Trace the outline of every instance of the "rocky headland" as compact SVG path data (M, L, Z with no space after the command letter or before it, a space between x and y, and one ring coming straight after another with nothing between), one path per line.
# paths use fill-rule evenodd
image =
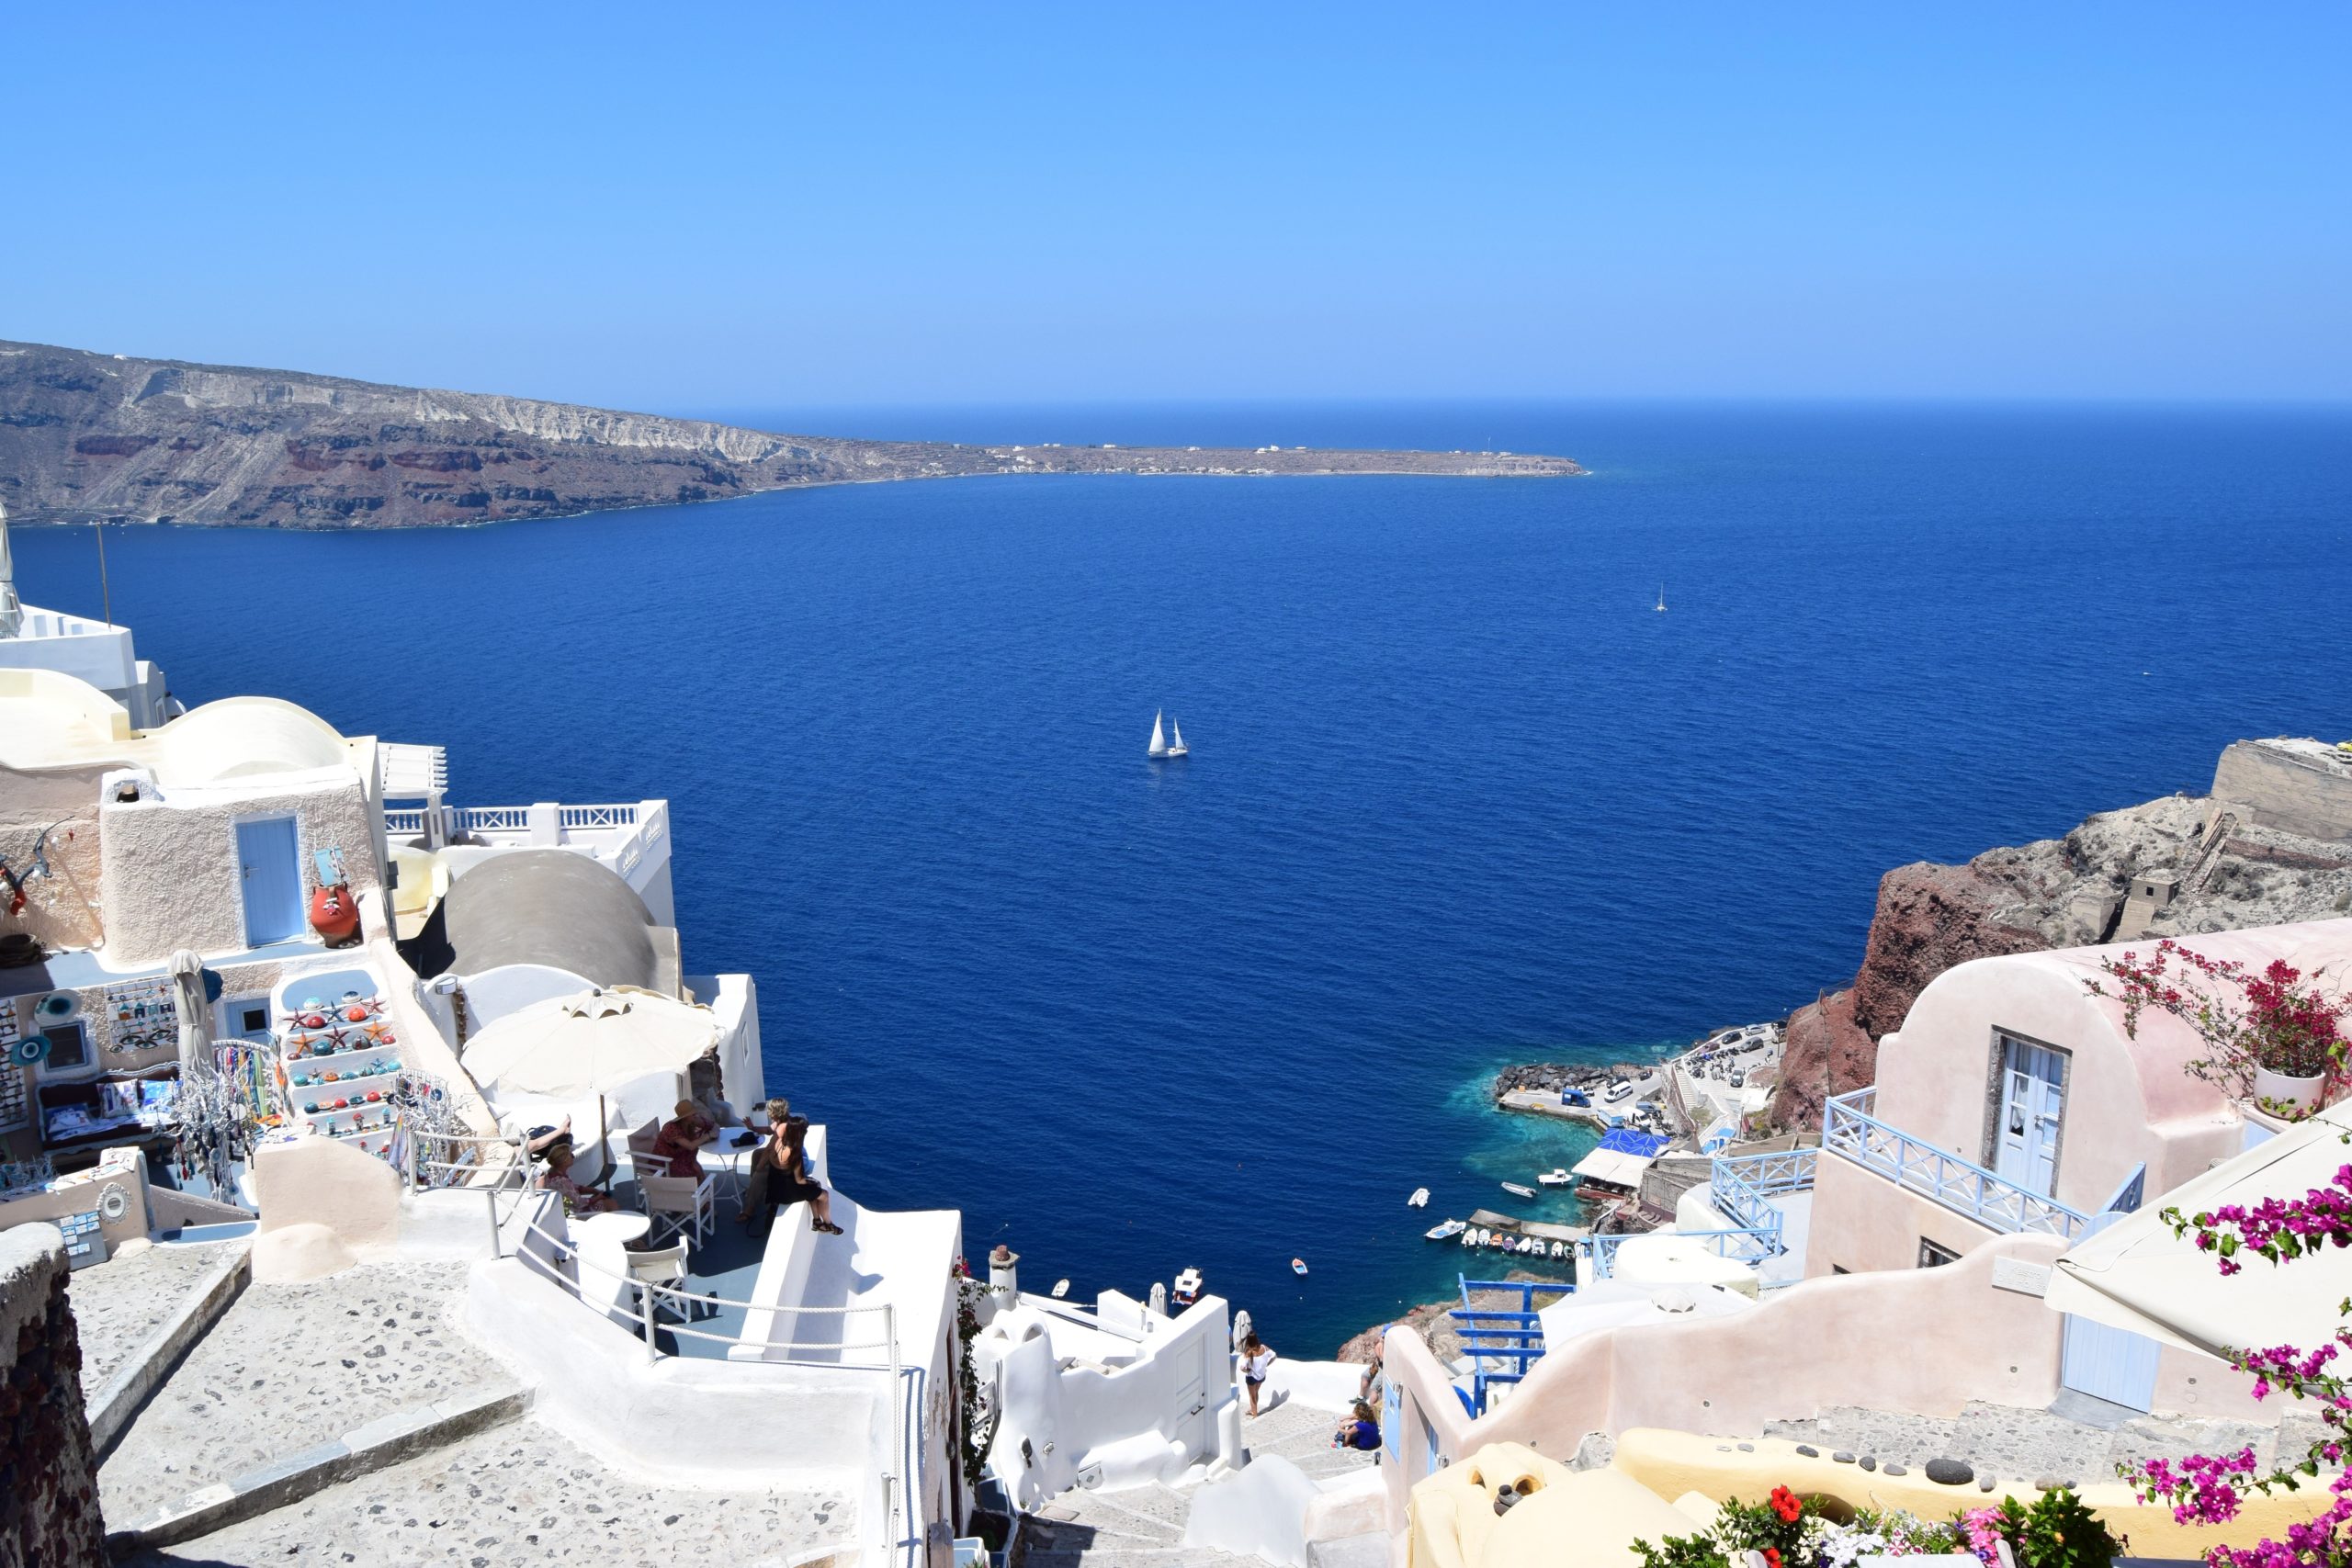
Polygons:
M1506 453L954 445L799 435L511 397L398 387L311 374L146 359L0 341L0 503L18 522L130 521L322 529L474 524L721 499L804 485L982 475L1063 474L1571 476L1584 471L1568 458Z
M1815 1128L1826 1099L1874 1082L1878 1039L1899 1027L1920 991L1944 969L1984 956L2340 917L2352 911L2352 756L2315 739L2238 741L2224 752L2207 796L2174 795L2092 817L2062 838L1989 851L1959 866L1917 862L1883 876L1862 964L1851 986L1792 1014L1771 1120L1782 1128Z

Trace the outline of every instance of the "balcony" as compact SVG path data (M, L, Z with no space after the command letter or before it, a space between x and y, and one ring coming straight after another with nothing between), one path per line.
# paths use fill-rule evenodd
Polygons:
M389 840L437 850L504 851L526 848L563 848L588 854L622 876L666 924L671 915L666 872L669 852L666 801L652 800L631 803L570 806L552 803L496 807L385 808L382 818ZM465 856L450 855L451 862L463 863ZM463 864L455 863L450 874L458 874Z
M1996 1232L2048 1234L2071 1240L2083 1235L2093 1224L2091 1217L2043 1195L2037 1194L1984 1168L1914 1138L1874 1118L1875 1088L1869 1088L1827 1100L1821 1146Z

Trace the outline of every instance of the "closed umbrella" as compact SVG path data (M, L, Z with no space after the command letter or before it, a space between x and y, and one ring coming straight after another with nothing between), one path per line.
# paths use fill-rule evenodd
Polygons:
M213 1066L210 1009L200 956L192 950L177 950L170 959L169 971L175 982L178 1031L178 1056L183 1085L191 1085L210 1077Z
M484 1093L495 1101L501 1091L570 1100L598 1096L598 1148L606 1137L605 1094L628 1081L652 1072L683 1072L715 1044L719 1029L709 1010L650 992L594 990L579 996L542 1000L494 1022L468 1043L461 1061Z
M2352 1104L2339 1104L2215 1167L2081 1243L2057 1259L2044 1301L2057 1310L2183 1348L2225 1358L2230 1349L2290 1344L2309 1348L2329 1342L2341 1323L2340 1305L2352 1292L2352 1250L2329 1247L2281 1264L2242 1250L2240 1273L2223 1276L2213 1254L2197 1248L2194 1231L2177 1238L2158 1213L2172 1207L2188 1217L2232 1203L2253 1209L2267 1198L2292 1199L2330 1184L2338 1169L2352 1162L2352 1148L2343 1141L2352 1127Z

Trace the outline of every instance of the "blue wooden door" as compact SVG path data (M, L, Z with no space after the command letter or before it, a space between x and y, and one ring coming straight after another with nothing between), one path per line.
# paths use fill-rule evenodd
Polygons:
M2068 1314L2064 1324L2061 1385L2114 1404L2147 1413L2152 1408L2160 1346L2155 1340ZM2083 1235L2094 1235L2126 1216L2124 1211L2111 1211L2094 1217Z
M307 928L296 820L288 816L238 821L236 830L246 942L254 948L296 937Z
M2004 1036L2003 1090L1996 1137L1994 1169L1998 1176L2043 1198L2052 1195L2064 1105L2064 1057L2056 1051Z

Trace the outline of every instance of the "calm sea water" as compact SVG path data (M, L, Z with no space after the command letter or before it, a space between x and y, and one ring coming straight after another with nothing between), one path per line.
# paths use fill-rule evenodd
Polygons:
M1317 1353L1401 1306L1448 1292L1462 1254L1419 1239L1431 1219L1507 1201L1495 1185L1578 1156L1584 1137L1485 1111L1485 1081L1510 1060L1657 1052L1714 1025L1779 1015L1851 975L1883 870L2064 831L2086 813L2207 783L2221 746L2248 733L2352 733L2345 605L2352 603L2352 422L2342 412L1463 406L776 414L777 426L965 439L1463 446L1568 453L1596 470L1586 480L1012 479L858 487L485 530L327 536L109 528L114 608L188 700L260 691L299 701L349 731L447 744L462 802L671 798L688 965L757 976L771 1085L831 1127L836 1179L869 1205L961 1207L971 1253L1009 1238L1032 1282L1137 1291L1193 1263L1294 1353ZM98 608L91 533L18 530L19 581L37 604ZM1156 708L1181 718L1193 758L1154 766L1143 750Z

